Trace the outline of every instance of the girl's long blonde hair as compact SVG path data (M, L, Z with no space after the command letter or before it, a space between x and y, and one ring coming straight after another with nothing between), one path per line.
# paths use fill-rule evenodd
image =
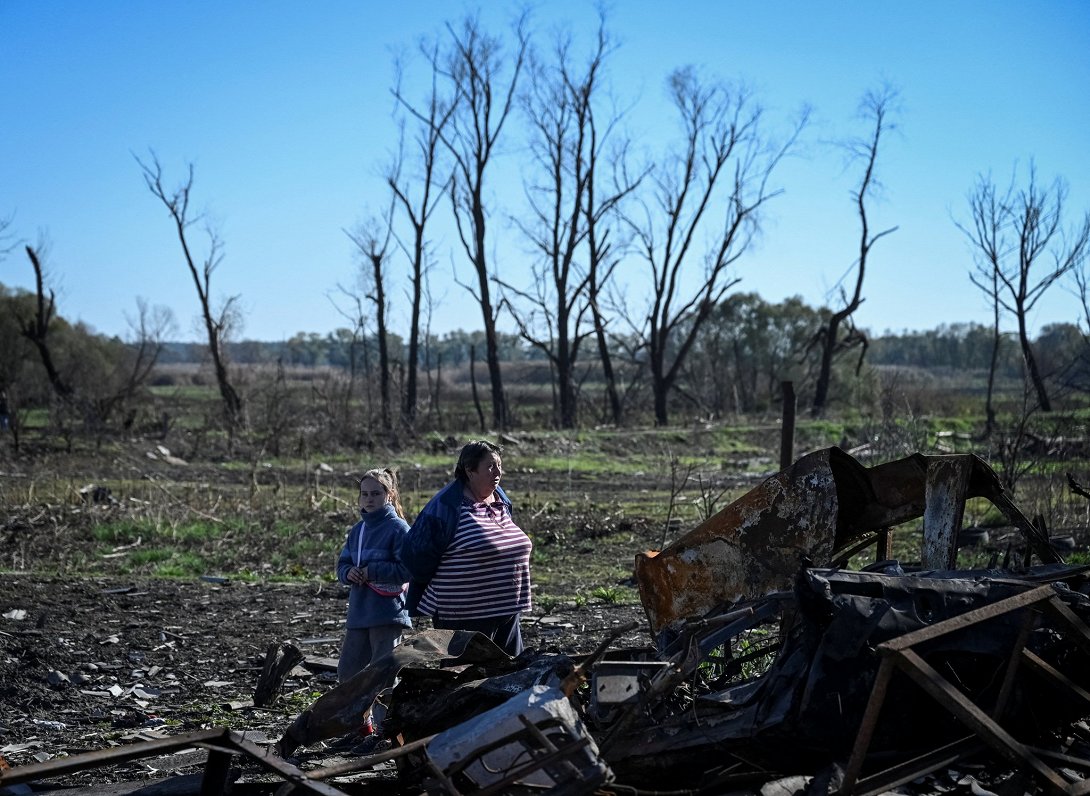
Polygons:
M360 482L368 478L376 480L383 488L390 502L398 516L405 520L404 512L400 500L400 495L398 487L398 478L396 470L389 468L367 470L361 477Z

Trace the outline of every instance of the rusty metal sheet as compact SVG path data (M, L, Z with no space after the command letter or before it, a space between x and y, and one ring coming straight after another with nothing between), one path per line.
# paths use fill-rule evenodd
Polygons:
M678 619L703 616L718 606L745 598L753 599L788 586L803 555L824 563L833 551L836 532L838 496L830 461L830 449L803 456L787 469L771 477L659 553L642 553L636 556L635 573L641 597L654 633Z
M972 454L929 456L920 454L868 468L835 446L808 454L746 494L661 551L637 554L634 567L642 601L655 634L678 620L701 617L722 606L743 599L755 599L788 586L803 556L820 566L832 564L835 550L839 556L878 542L890 527L923 516L926 543L920 554L926 568L949 569L956 563L957 539L967 497L983 497L989 500L1017 527L1043 562L1062 562L1042 532L1026 519L1004 492L996 475L984 461Z

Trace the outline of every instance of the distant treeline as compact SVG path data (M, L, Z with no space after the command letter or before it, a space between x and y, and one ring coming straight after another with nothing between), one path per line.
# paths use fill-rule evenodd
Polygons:
M221 421L210 386L215 385L206 344L162 341L144 316L130 339L101 335L79 323L71 324L29 292L0 287L0 385L16 445L25 422L47 410L46 428L70 441L75 434L168 433L175 418L202 412L201 428L214 429ZM243 397L245 433L275 449L301 417L307 418L306 445L364 445L381 429L394 429L393 408L404 395L408 375L405 339L390 333L385 369L375 334L339 329L327 334L301 332L284 341L240 341L227 344L226 361ZM790 381L802 406L812 396L820 350L813 342L830 310L810 306L797 297L771 304L752 293L737 293L717 304L702 326L680 372L671 408L681 419L711 419L781 411L783 382ZM979 324L955 323L928 330L866 336L839 360L832 403L859 413L877 411L896 393L898 405L920 411L982 411L989 377L1016 402L1021 400L1023 380L1021 350L1014 337ZM488 404L483 332L459 330L421 340L421 383L416 428L485 429ZM497 340L513 410L512 427L561 427L554 402L557 385L553 363L521 336L500 333ZM1090 394L1087 338L1075 323L1044 326L1033 342L1044 373L1055 387ZM615 335L611 337L623 424L640 424L654 418L647 375L647 352L634 337ZM602 361L587 355L576 373L580 424L614 423ZM384 381L392 400L382 400Z
M930 330L888 331L870 339L865 361L870 365L979 370L988 369L995 335L993 329L981 323L947 323ZM230 361L236 364L279 364L296 367L328 367L351 369L353 361L365 364L377 355L377 345L373 336L355 340L348 329L338 329L329 333L300 332L285 341L244 340L227 344ZM430 335L424 343L422 364L429 369L440 367L458 368L469 363L472 349L483 350L484 332L457 330L441 335ZM1035 344L1053 372L1064 367L1086 343L1078 327L1070 322L1045 325L1035 339ZM207 345L196 342L165 342L158 361L162 364L201 363L207 359ZM518 336L501 332L497 334L502 362L544 361L546 356ZM1021 366L1021 355L1015 340L1000 336L999 371L1011 377L1017 377ZM403 359L406 341L398 334L390 334L394 361ZM736 328L738 339L744 339L752 329ZM805 351L796 352L802 359Z

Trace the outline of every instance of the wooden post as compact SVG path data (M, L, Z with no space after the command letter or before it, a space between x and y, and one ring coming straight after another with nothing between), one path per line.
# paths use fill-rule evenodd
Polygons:
M794 462L794 439L797 402L792 381L782 381L781 385L783 400L780 457L780 470L786 469Z

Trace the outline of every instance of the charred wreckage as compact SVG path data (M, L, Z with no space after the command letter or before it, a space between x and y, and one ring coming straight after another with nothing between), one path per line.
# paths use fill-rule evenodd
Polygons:
M837 447L803 456L661 551L636 555L635 574L653 643L632 650L611 648L620 631L587 656L573 657L529 651L513 660L478 633L438 630L421 631L301 713L273 748L262 748L225 729L0 770L0 787L188 745L209 750L200 792L223 792L231 756L247 755L284 780L277 792L346 793L340 779L392 763L402 792L447 794L628 792L717 793L740 791L878 794L972 759L999 760L1020 792L1090 793L1090 732L1082 719L1090 714L1090 566L1065 565L1040 522L1032 522L1014 505L991 469L973 454L921 455L868 467ZM956 569L966 500L987 499L1019 533L1003 560L980 569ZM382 714L383 743L371 754L303 772L290 758L299 749L353 731L373 712ZM923 518L920 565L905 565L889 558L896 526ZM853 555L874 548L877 562L857 572L845 568Z

